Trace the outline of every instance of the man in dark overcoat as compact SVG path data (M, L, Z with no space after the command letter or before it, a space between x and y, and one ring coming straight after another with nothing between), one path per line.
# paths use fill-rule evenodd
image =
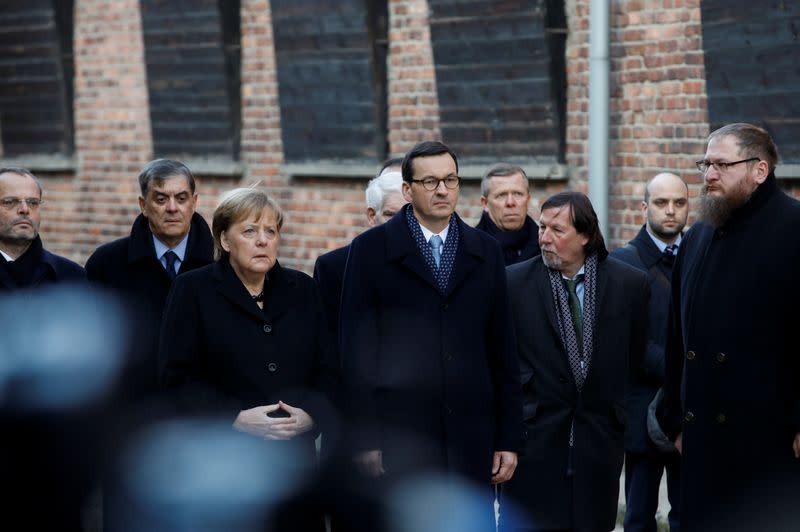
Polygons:
M612 252L611 256L647 273L650 289L649 319L646 350L641 364L630 373L626 399L628 419L625 436L625 483L626 505L624 525L627 532L657 532L655 516L658 508L660 484L663 472L667 472L667 488L670 505L669 517L670 531L679 532L680 456L670 443L670 449L658 448L648 433L648 414L649 408L664 380L665 358L664 354L667 332L671 279L674 260L677 255L689 210L687 184L678 176L671 173L659 173L646 184L642 210L647 221L635 238L626 245Z
M696 163L705 178L700 205L700 220L686 235L676 262L672 287L671 329L667 344L666 411L662 424L682 454L681 518L683 531L796 530L800 519L800 361L795 336L798 321L798 284L794 276L800 256L800 203L779 190L774 173L778 151L766 130L748 123L729 124L711 133L704 159Z
M338 333L339 308L345 268L350 247L349 244L324 254L318 257L315 263L313 277L319 288L332 338L335 338ZM366 191L366 214L368 226L373 227L384 223L397 213L406 202L401 189L402 177L399 170L384 170L369 182Z
M493 238L464 224L455 212L460 186L457 158L450 148L438 142L422 142L407 153L402 164L403 194L410 203L386 223L362 234L352 242L344 283L341 309L340 342L348 410L356 426L356 461L363 472L386 482L432 471L469 481L486 496L481 510L481 530L494 530L492 483L504 482L513 474L521 441L521 408L518 369L508 308L504 263L499 246Z
M645 273L608 256L594 210L585 194L564 191L544 201L539 222L539 239L542 255L508 267L508 286L523 388L523 407L526 444L515 476L502 487L499 530L506 532L553 530L603 531L614 529L624 448L626 377L630 367L637 367L644 351L649 289Z
M525 171L519 166L506 163L498 163L489 168L481 182L481 193L480 202L484 210L478 223L475 227L493 236L500 244L503 251L506 265L518 263L540 254L538 242L538 226L528 214L528 208L531 200L529 181Z
M181 162L165 159L158 159L147 163L138 178L141 195L138 200L141 214L134 220L130 235L100 246L87 260L86 269L90 281L115 293L128 310L136 338L129 354L113 399L113 415L104 427L108 441L108 468L104 484L103 509L104 529L109 530L123 529L131 505L117 499L117 456L137 430L170 414L170 408L159 393L157 356L159 333L164 306L174 279L177 275L209 264L213 258L211 231L202 217L196 213L197 197L194 177L190 169Z
M157 351L162 312L175 275L209 264L213 258L211 233L205 220L195 212L198 198L195 188L195 179L190 169L178 161L158 159L147 164L139 175L140 196L139 201L141 212L134 221L130 235L100 246L90 257L86 264L89 280L114 291L131 308L137 327L137 352L132 355L134 359L124 378L123 386L127 398L136 401L149 397L158 389Z
M0 168L0 293L59 282L85 282L86 274L84 268L70 260L50 252L44 248L39 232L43 191L40 181L28 169L17 167Z

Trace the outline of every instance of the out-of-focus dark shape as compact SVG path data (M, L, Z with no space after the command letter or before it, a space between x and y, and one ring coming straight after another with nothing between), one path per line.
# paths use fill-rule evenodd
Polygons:
M4 530L82 530L81 519L89 493L95 484L104 442L105 401L122 364L128 335L121 307L110 296L85 286L62 285L32 290L21 290L0 299L0 404L0 423L4 436L0 440L0 477L9 488L3 500Z

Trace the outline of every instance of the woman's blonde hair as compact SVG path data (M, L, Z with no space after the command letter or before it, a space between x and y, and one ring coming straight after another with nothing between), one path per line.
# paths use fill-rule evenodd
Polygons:
M214 255L216 260L227 256L228 252L223 249L221 241L221 234L240 221L255 214L261 214L265 209L269 209L275 215L278 232L282 229L283 219L283 214L279 206L269 196L266 189L259 187L236 188L223 194L219 204L214 212L212 222L212 232L214 244Z

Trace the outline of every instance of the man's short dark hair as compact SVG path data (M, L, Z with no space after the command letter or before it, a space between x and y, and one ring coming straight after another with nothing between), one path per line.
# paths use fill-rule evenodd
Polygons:
M6 167L0 168L0 175L6 173L10 173L19 175L31 178L37 186L41 198L43 192L43 188L41 183L37 177L29 170L25 168L21 167L15 167Z
M528 177L522 167L502 162L494 165L486 172L481 182L481 195L484 197L488 197L489 191L489 182L492 177L504 177L521 174L527 185L528 181Z
M377 175L380 175L387 168L393 166L401 166L403 161L403 157L394 157L386 159L383 163Z
M552 208L558 208L566 205L570 206L570 218L576 232L588 237L588 241L584 247L584 251L587 257L596 251L599 260L604 260L608 255L603 236L600 230L597 215L588 197L583 193L572 191L565 191L556 194L547 199L541 206L541 211Z
M758 157L762 160L767 161L770 173L774 171L778 158L778 153L777 148L773 140L767 131L760 127L747 123L733 123L722 127L712 132L708 138L709 143L712 139L728 136L733 136L736 140L739 147L744 158Z
M444 154L449 154L452 158L455 164L458 173L458 162L457 157L453 151L446 145L438 141L423 141L414 146L404 157L402 163L402 177L405 182L411 183L413 178L413 159L420 157L426 157Z
M184 164L178 161L167 159L157 159L147 163L141 172L138 178L142 197L147 197L147 193L151 183L154 181L160 182L178 176L182 176L186 177L192 193L195 194L195 179L190 169Z

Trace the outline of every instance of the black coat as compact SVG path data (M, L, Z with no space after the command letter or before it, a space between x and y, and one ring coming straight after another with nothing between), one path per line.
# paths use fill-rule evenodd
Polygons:
M495 238L500 244L503 251L505 263L507 265L515 264L536 256L541 253L538 241L538 235L539 227L530 216L527 215L523 226L519 231L504 231L498 228L491 219L488 212L484 211L478 223L475 228L485 232Z
M686 235L676 262L672 288L671 329L667 344L666 415L663 425L672 437L683 432L681 522L682 530L797 530L800 514L800 461L793 457L791 444L800 427L800 357L797 338L799 288L795 273L800 262L800 203L779 190L772 174L719 230L699 222Z
M305 410L322 427L331 411L326 397L333 385L334 371L330 366L330 347L322 309L313 280L305 273L281 267L277 262L270 272L265 287L265 309L259 308L232 269L227 258L177 277L165 308L159 346L159 363L162 383L179 405L181 412L219 414L234 420L241 410L282 401ZM313 456L313 432L300 436Z
M638 364L644 350L648 288L645 274L611 257L599 262L597 272L595 345L587 377L580 394L577 389L560 334L548 271L541 258L536 258L508 267L508 286L520 360L527 441L514 477L503 486L503 501L514 503L529 516L531 522L516 522L505 502L501 508L501 530L515 530L515 526L548 529L612 530L616 520L619 482L624 452L623 444L626 415L624 404L627 371ZM570 426L574 419L573 475L571 492L567 474Z
M161 318L165 302L172 283L165 269L157 257L148 220L140 214L133 223L130 236L102 245L91 255L86 264L89 280L100 285L114 290L131 311L135 325L137 346L130 365L126 370L123 384L125 396L138 400L152 394L158 389L157 366L156 359ZM213 246L210 230L202 217L195 213L192 219L184 261L180 265L180 274L208 264L213 261Z
M332 338L336 338L338 331L339 310L341 298L342 286L350 245L347 245L319 256L315 263L313 277L318 286Z
M80 283L86 281L86 272L83 267L70 260L52 253L43 248L41 240L38 235L23 255L11 263L7 263L4 258L0 256L0 292L17 290L23 288L30 288L56 282L76 282ZM13 271L15 266L22 267L25 271L17 272Z
M264 445L278 456L291 449L291 463L280 462L281 471L253 471L253 475L304 475L311 480L316 462L315 436L328 427L333 415L329 392L334 387L335 371L331 366L331 354L326 325L315 284L309 275L274 264L264 288L264 309L260 309L231 267L226 257L212 264L176 277L165 307L159 347L159 359L162 383L175 402L179 413L218 416L232 423L240 411L281 401L306 411L315 422L315 428L288 441L265 441ZM289 514L278 519L285 525L273 529L325 530L321 515L315 508L302 506L285 509Z
M670 289L673 265L662 260L663 255L643 226L637 235L629 244L612 252L611 256L647 273L650 290L649 317L646 349L640 366L633 369L627 390L626 405L629 417L625 437L625 449L630 452L645 453L659 453L648 436L647 427L648 406L663 383L665 359L664 352L666 342L670 295Z
M361 234L351 243L343 289L340 326L340 341L348 414L363 423L357 446L362 450L381 449L388 474L400 474L430 467L464 476L488 488L494 451L518 451L521 445L521 408L518 369L508 308L503 260L497 241L458 220L460 239L446 293L442 296L407 224L405 208L384 224ZM430 452L416 452L420 447L404 446L410 436Z

